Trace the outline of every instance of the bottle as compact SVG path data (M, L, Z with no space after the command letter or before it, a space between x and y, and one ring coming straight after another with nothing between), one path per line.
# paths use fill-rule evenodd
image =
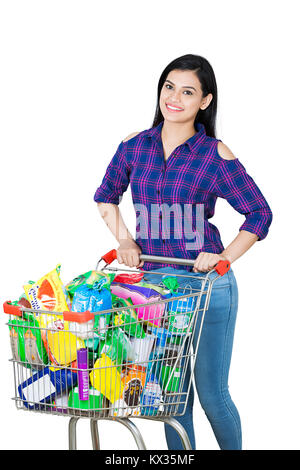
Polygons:
M78 378L78 382L79 398L81 401L85 401L89 400L89 382L88 359L88 351L86 348L82 348L77 351L77 356Z

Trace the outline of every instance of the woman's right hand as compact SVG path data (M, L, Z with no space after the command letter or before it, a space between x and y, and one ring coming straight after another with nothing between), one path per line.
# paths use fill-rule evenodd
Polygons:
M132 267L141 268L145 262L140 260L140 254L142 253L140 247L136 244L134 240L122 240L118 249L117 250L117 257L118 263L128 265L126 266Z

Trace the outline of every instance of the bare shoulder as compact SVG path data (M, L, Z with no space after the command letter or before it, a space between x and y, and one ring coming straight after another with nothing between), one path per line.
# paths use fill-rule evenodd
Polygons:
M218 142L218 146L217 147L218 153L220 156L222 158L226 160L232 160L236 159L235 155L232 152L228 147L227 145L226 145L222 142Z
M130 134L123 140L123 142L127 141L140 133L141 132L134 132Z

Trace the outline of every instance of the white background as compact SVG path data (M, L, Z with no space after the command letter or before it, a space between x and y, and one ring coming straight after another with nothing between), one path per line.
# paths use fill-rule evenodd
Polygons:
M298 18L296 1L225 1L179 0L146 2L136 1L1 1L0 13L1 173L1 301L18 298L26 280L36 280L61 263L64 283L93 267L100 256L118 245L99 216L93 196L119 143L130 133L151 127L155 109L157 84L162 71L171 60L189 52L207 57L214 69L218 83L219 101L217 137L230 147L259 186L273 210L274 219L266 239L257 243L233 265L239 288L240 300L230 378L230 392L239 409L242 421L244 449L300 449L299 421L300 417L299 392L299 217L298 212L299 164L299 89ZM13 394L13 379L7 327L3 313L1 324L1 449L67 449L67 420L60 417L17 411L10 398ZM223 200L218 200L212 222L219 226L225 247L232 241L244 219ZM132 437L117 423L104 422L99 426L102 449L136 449ZM201 406L197 402L193 410L198 449L219 449ZM139 421L148 449L167 449L162 424ZM129 189L120 206L130 229L134 234L134 215ZM84 449L91 448L88 420L79 424L78 447Z

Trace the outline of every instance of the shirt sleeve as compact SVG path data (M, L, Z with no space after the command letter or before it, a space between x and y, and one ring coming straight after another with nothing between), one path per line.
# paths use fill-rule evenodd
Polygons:
M122 141L119 145L115 154L109 164L107 168L101 184L97 189L94 196L94 202L101 202L110 203L118 205L121 201L123 193L125 192L129 184L130 179L130 170L127 164L126 159L126 155L124 142Z
M244 167L238 158L231 160L227 160L223 159L219 164L215 188L215 192L217 196L226 199L235 210L244 215L246 219L239 229L239 231L244 230L248 231L257 235L259 240L263 240L267 235L273 218L272 212L265 198L251 176L248 175Z

